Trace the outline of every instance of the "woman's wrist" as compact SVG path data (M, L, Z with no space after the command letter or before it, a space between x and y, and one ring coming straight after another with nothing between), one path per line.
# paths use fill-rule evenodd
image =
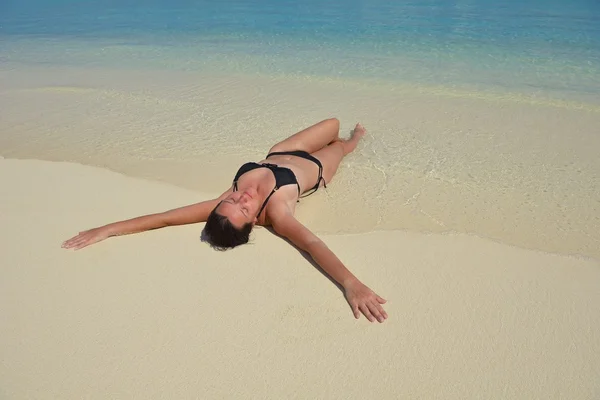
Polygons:
M106 236L107 237L118 236L119 232L117 228L117 223L113 223L111 224L105 225L99 228L98 229L102 231Z
M350 276L342 281L341 284L346 290L360 283L360 281L354 276Z

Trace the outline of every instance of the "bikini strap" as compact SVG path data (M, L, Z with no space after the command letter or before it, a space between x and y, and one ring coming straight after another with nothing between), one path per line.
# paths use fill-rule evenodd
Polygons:
M271 192L267 197L263 203L261 207L259 212L256 217L258 219L262 212L265 208L270 198L278 189L278 188L276 185Z
M323 168L320 164L317 164L319 168L319 174L317 182L313 187L307 190L307 193L298 197L300 198L304 198L309 196L317 191L322 181L323 183L324 188L327 188L325 179L322 175Z
M322 180L324 188L327 188L325 180L322 175L323 169L322 165L319 165L319 175L318 180L316 186L316 188L318 188Z
M315 157L309 154L310 158L309 159L313 161L318 166L319 170L318 177L316 185L312 188L310 189L316 191L319 187L322 181L323 183L324 188L327 188L325 180L323 177L323 167L321 162ZM315 192L310 193L311 194Z

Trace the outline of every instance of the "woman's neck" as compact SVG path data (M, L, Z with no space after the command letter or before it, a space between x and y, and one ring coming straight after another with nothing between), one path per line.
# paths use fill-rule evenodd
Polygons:
M265 169L262 174L251 177L244 182L243 186L238 186L238 191L244 191L249 189L255 191L257 194L257 199L260 203L262 205L273 190L275 186L275 179L273 174L270 170ZM273 177L272 179L269 177Z

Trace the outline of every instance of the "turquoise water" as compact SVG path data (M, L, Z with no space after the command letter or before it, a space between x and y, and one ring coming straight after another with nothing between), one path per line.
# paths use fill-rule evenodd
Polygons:
M234 71L394 80L406 82L514 90L596 100L600 95L600 2L594 0L554 1L534 0L497 2L432 0L428 1L281 1L271 0L249 1L59 1L3 0L0 5L0 60L47 63L64 62L70 58L75 62L101 63L112 50L123 64L140 62L190 70L210 67ZM61 47L61 43L75 40L111 45L108 53L96 54L89 49ZM29 44L33 41L45 44L48 51L31 59L18 50L17 44Z

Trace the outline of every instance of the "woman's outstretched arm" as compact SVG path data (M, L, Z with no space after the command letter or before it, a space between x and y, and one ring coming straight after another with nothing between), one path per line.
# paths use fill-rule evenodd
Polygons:
M283 213L271 219L273 228L278 234L288 239L298 248L309 253L318 265L330 276L344 288L346 298L353 311L355 318L359 318L361 311L370 322L377 320L382 323L388 316L382 306L387 301L375 293L355 277L326 245L323 241L293 217L292 213Z
M81 232L77 235L63 242L62 247L66 249L73 249L77 250L103 240L109 237L137 233L169 226L183 225L206 221L210 213L218 204L230 191L228 190L218 198L182 207L159 213L146 215L105 225L100 227Z

